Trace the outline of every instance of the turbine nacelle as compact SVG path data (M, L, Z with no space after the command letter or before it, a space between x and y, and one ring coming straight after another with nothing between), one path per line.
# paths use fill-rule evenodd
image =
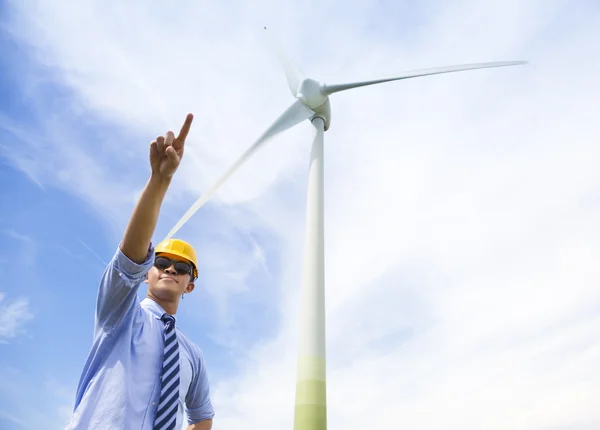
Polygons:
M311 121L318 116L324 120L324 130L327 131L330 125L330 121L331 111L328 94L326 92L326 86L313 79L305 78L301 82L296 91L295 97L304 104L304 105L316 114L310 117Z
M306 78L303 79L298 87L296 97L302 101L305 105L311 109L316 109L322 105L328 100L328 96L325 92L325 86L314 79Z

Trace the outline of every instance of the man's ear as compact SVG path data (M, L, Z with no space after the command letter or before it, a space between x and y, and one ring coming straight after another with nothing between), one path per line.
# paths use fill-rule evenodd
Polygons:
M185 291L186 293L190 293L194 290L195 286L194 282L189 282L187 286Z

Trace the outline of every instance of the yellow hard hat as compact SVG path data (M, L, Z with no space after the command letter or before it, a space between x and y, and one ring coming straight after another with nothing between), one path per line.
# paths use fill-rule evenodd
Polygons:
M197 258L196 253L194 249L189 243L179 239L169 239L161 242L156 246L155 250L155 254L165 253L180 257L189 260L193 265L193 280L198 276L197 263Z

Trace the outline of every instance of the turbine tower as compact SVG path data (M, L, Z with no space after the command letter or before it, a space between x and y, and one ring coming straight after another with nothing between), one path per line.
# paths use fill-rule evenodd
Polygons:
M422 69L364 81L329 85L306 77L288 57L276 41L270 39L283 67L289 88L295 100L203 195L194 203L170 231L166 238L172 237L239 167L276 135L309 118L313 126L313 137L308 178L308 187L306 200L305 243L302 277L302 287L294 423L294 430L327 430L326 382L326 361L324 275L324 159L323 155L324 133L330 127L331 113L329 98L334 93L364 86L417 77L469 70L526 64L526 61L513 61L478 63Z

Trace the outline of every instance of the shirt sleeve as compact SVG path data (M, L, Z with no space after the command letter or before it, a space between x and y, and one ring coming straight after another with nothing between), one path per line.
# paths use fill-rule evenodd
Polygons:
M142 264L135 263L122 252L119 246L111 261L107 266L101 280L97 299L95 328L97 333L99 329L108 334L117 327L127 314L132 312L137 301L137 291L140 285L145 279L146 274L153 264L154 260L154 248L150 243L145 260Z
M210 388L205 361L201 350L198 357L198 370L190 385L186 398L187 419L189 425L205 420L212 419L215 413L210 396Z

